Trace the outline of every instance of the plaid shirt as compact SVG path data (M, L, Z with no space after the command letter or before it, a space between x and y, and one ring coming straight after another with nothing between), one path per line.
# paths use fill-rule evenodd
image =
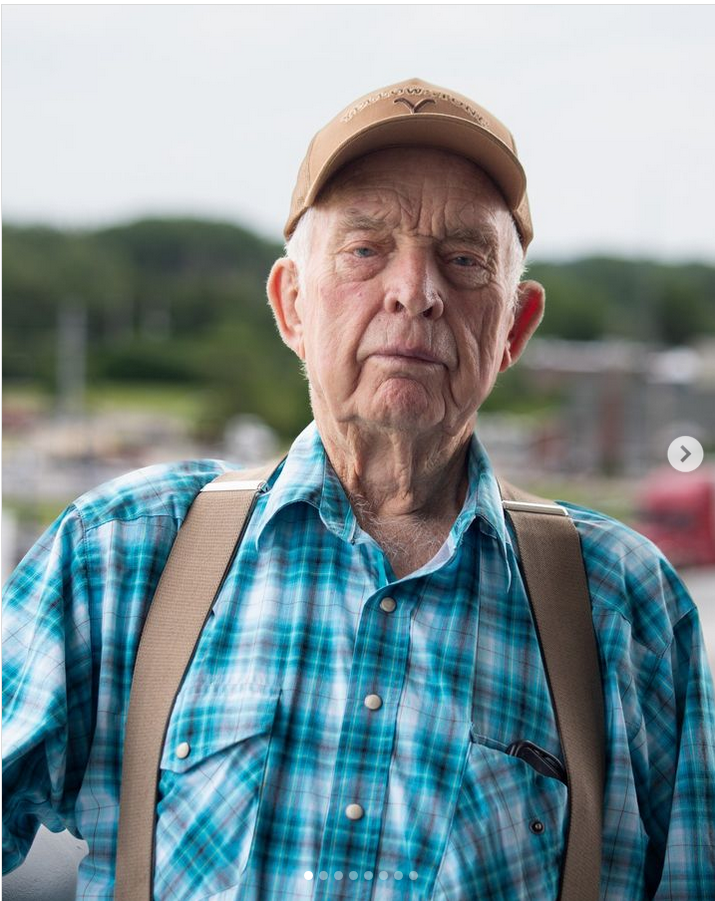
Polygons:
M240 550L214 606L172 713L161 764L157 809L155 898L175 901L306 898L544 901L557 897L567 815L567 787L504 751L513 740L527 739L561 759L558 732L529 606L489 459L475 436L471 442L467 499L441 551L417 572L397 580L379 546L359 526L312 423L296 441L282 469L259 500ZM175 535L197 490L228 465L204 460L143 468L89 492L68 508L29 552L6 586L4 864L11 869L24 858L39 822L82 836L91 850L80 866L78 898L112 897L122 743L132 670L142 624ZM601 514L566 503L581 534L604 684L607 743L601 898L715 899L715 706L697 609L670 565L645 538Z

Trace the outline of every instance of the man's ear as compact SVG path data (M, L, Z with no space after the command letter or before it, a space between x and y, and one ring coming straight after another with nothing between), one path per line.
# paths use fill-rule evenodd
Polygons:
M508 337L499 371L503 372L517 361L542 319L545 305L545 291L542 285L532 280L528 280L519 284L517 291L517 303L514 313L514 318Z
M301 360L305 359L299 285L297 268L294 262L286 257L282 257L275 262L270 272L267 282L267 295L281 336L285 344L292 349Z

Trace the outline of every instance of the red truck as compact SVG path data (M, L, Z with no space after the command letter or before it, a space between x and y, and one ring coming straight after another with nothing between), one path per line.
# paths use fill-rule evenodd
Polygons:
M675 567L704 566L715 564L715 468L702 466L690 473L681 473L669 467L656 470L643 480L638 493L636 529L654 542Z

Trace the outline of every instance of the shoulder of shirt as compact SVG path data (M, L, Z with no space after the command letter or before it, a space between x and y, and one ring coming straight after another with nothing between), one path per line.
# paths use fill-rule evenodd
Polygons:
M93 488L77 498L71 506L79 516L85 531L113 521L127 522L144 518L165 517L172 519L178 525L182 523L192 502L203 486L222 473L240 468L219 459L195 459L157 464L133 470Z
M696 606L675 569L662 552L651 540L623 523L601 512L560 500L558 503L567 508L579 534L593 608L617 613L630 624L632 638L660 654L671 642L677 622L696 610Z

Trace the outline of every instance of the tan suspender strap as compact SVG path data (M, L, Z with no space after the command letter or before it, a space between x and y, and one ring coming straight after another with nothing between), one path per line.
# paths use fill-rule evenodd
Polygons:
M601 844L605 771L605 724L601 674L591 612L591 603L578 533L565 508L528 494L501 480L500 485L504 508L514 527L520 558L554 706L567 776L569 807L569 820L559 897L560 901L598 901L601 864Z
M204 487L195 498L179 531L156 590L141 637L133 675L124 742L114 898L118 901L151 901L154 866L154 836L159 765L169 720L178 691L217 593L229 568L260 489L276 466L275 462L258 470L225 473Z

